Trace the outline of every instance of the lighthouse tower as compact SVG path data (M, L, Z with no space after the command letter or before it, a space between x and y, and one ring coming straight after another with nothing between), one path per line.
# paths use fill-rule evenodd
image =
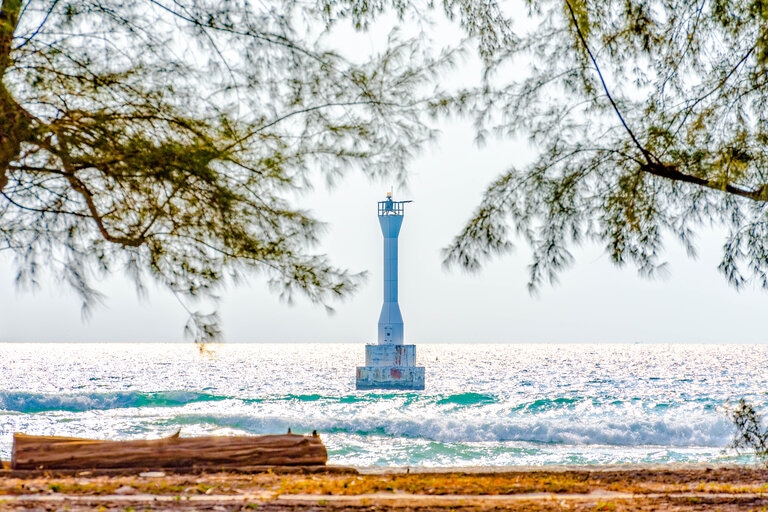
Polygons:
M365 366L356 368L356 389L402 389L419 390L424 389L424 367L415 367L415 345L405 345L403 322L398 302L398 238L404 215L404 205L412 201L394 201L388 192L386 200L378 202L378 217L384 240L383 262L384 274L384 285L383 302L378 325L378 344L365 345Z

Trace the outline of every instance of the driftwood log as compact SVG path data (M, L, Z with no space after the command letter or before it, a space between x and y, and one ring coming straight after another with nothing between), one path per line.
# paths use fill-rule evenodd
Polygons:
M327 450L318 436L307 436L290 434L282 435L247 436L222 436L182 438L177 434L171 437L155 440L109 441L47 436L33 436L16 433L14 437L11 469L157 469L202 468L221 469L264 465L287 466L300 466L323 465L327 462Z

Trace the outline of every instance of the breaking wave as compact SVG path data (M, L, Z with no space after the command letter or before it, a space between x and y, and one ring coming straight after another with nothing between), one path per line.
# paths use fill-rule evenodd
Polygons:
M209 402L226 400L227 397L189 391L137 392L132 391L124 392L69 394L43 394L37 393L0 391L0 410L12 411L30 414L51 411L83 412L93 410L105 410L127 408L177 407L197 402Z
M164 437L181 427L184 435L216 435L319 432L328 448L330 463L363 466L407 465L418 466L589 464L636 462L742 462L723 454L734 432L725 408L743 396L764 416L768 406L768 373L768 346L737 346L554 345L420 346L428 364L426 391L359 391L354 388L354 368L361 356L344 344L301 347L290 345L242 345L225 347L216 357L202 358L192 351L185 355L175 347L149 344L101 347L69 347L0 344L0 459L10 458L13 432L116 439Z

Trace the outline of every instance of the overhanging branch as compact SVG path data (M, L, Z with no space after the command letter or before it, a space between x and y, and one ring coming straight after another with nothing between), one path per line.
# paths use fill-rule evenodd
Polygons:
M0 196L4 197L7 201L16 207L23 210L37 213L61 215L68 215L83 218L90 218L90 216L81 213L50 208L38 208L26 206L16 201L8 195L0 190Z
M294 116L306 114L319 110L328 109L334 107L346 107L366 105L384 105L383 102L371 100L359 100L361 101L337 102L332 102L308 107L288 112L265 124L253 129L224 148L225 152L229 151L238 145L243 143L252 137L267 129L280 123Z
M642 164L639 170L653 175L677 181L685 182L715 190L723 191L728 193L749 199L762 202L768 201L768 185L762 185L759 187L752 189L743 188L729 183L722 183L686 174L678 170L676 166L659 163Z
M569 0L565 0L571 19L580 41L590 60L597 74L603 89L617 117L634 144L644 157L646 163L640 163L640 170L652 175L721 191L749 199L762 202L768 201L768 183L752 189L745 188L728 183L719 182L695 176L681 172L677 166L664 163L644 146L640 142L629 126L610 92L596 59L579 24L576 14ZM742 64L750 54L751 50L738 62L737 67ZM733 71L724 79L728 79Z
M73 189L80 194L83 198L91 215L91 217L95 222L99 231L104 239L110 242L119 244L124 246L135 247L139 247L145 242L141 237L137 238L118 236L111 234L106 227L95 203L94 198L92 193L80 179L72 173L65 175Z
M659 161L656 157L649 152L639 141L625 120L618 106L612 96L608 88L596 59L587 42L584 33L579 25L577 17L573 8L569 0L565 0L568 9L577 34L595 69L604 91L613 109L625 130L632 140L635 145L645 158L648 164Z

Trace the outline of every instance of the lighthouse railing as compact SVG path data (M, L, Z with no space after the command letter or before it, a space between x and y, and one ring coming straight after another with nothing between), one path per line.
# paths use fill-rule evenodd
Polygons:
M397 215L401 216L404 215L404 204L408 203L413 201L395 201L387 200L378 202L378 216Z

